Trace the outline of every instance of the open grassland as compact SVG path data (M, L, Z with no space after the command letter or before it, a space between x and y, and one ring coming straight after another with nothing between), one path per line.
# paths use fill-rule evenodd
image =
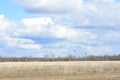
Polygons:
M70 61L66 62L4 62L0 63L0 80L120 80L120 61Z

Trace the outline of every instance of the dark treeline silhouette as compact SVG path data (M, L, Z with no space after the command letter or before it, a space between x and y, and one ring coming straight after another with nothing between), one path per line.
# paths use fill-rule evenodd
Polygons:
M120 55L113 55L109 56L111 55L98 56L94 56L92 55L84 57L77 57L70 55L66 57L56 57L58 58L52 57L43 57L45 58L37 57L0 57L0 62L21 62L19 61L24 62L40 61L119 61L120 59Z

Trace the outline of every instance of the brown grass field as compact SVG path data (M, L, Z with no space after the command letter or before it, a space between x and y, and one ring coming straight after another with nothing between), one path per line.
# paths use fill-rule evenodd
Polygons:
M0 65L0 80L120 80L120 61L70 61L66 62L1 62Z

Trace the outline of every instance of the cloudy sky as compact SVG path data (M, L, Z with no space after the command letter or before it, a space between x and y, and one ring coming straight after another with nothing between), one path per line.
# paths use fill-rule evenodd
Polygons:
M84 56L85 51L86 52L90 55L104 55L119 54L120 52L120 1L118 0L0 0L0 55L3 56L44 56L49 55L62 56L66 56L71 54L77 56Z

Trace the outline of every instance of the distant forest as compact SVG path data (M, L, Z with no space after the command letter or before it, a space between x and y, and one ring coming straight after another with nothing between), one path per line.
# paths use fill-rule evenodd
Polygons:
M41 57L1 57L0 55L0 62L25 62L40 61L119 61L120 59L120 54L118 55L113 55L109 56L111 55L98 56L94 56L92 55L84 57L77 57L70 55L66 57L56 57L58 58L54 57L47 57L49 56Z

